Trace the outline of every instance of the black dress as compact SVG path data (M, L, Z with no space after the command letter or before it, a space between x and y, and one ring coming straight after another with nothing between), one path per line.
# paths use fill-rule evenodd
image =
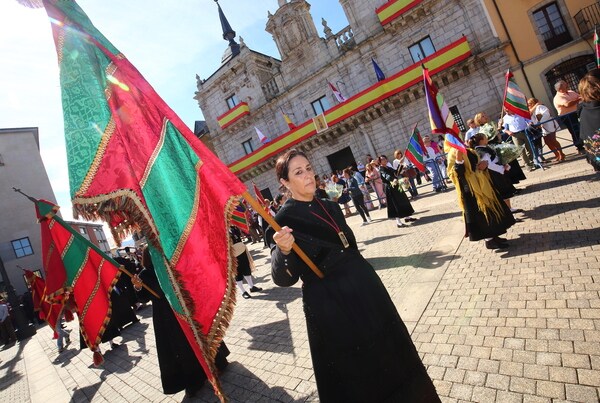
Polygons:
M199 390L204 384L207 378L176 318L174 313L161 289L153 268L149 267L139 273L141 280L161 297L157 298L143 288L138 293L140 298L152 301L152 313L157 353L163 390L165 394L174 394L184 390L193 393ZM222 342L217 353L215 361L216 367L220 370L224 369L228 363L226 357L230 354L227 346Z
M502 174L498 172L488 168L488 171L494 187L497 191L501 199L504 200L512 198L516 194L516 190L507 174L509 173ZM499 164L499 161L495 158L497 157L495 151L489 147L485 146L477 146L476 150L482 159L485 154L489 155L491 161Z
M245 252L236 257L237 261L237 272L235 280L238 281L243 281L243 276L251 276L251 267L247 252ZM231 226L229 230L231 240L233 244L242 242L242 237L241 230L237 227Z
M324 273L325 277L320 279L292 252L286 256L282 254L273 241L274 229L268 228L267 235L272 252L272 273L274 282L280 286L291 286L302 278L303 302L311 354L319 396L321 402L440 402L435 389L421 361L408 332L378 275L358 250L354 235L346 223L340 208L336 203L328 201L299 202L289 198L275 218L280 225L292 228L296 242ZM346 236L350 246L345 249L336 231L327 223L316 217L313 213L334 223Z
M473 195L465 178L465 164L455 164L454 168L458 175L458 179L461 190L462 199L464 210L464 219L466 227L466 232L469 237L470 241L477 241L492 238L504 234L515 222L514 217L505 203L499 200L501 213L499 218L490 213L490 222L488 222L484 214L479 208L475 196ZM476 153L472 150L468 150L467 155L472 167L476 167L478 160ZM499 194L495 194L499 199Z
M408 198L404 192L392 186L391 184L397 177L393 168L384 166L380 166L379 172L383 183L386 196L388 218L401 218L410 216L415 212Z
M579 105L578 110L580 121L580 138L585 139L589 138L596 133L596 131L600 130L600 101L592 101L588 102L583 102ZM593 167L596 172L600 172L600 161L597 156L593 154L590 150L586 150L586 159Z

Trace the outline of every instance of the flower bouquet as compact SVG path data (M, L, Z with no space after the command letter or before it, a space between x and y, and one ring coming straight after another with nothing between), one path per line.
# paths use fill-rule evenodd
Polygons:
M337 201L338 199L342 194L344 189L342 185L336 184L332 182L329 182L325 188L325 191L330 200Z
M518 146L514 144L506 143L499 144L488 144L496 153L502 165L508 164L516 159L520 156L524 146Z
M600 172L600 128L596 133L589 137L584 140L584 146L587 152L587 159L589 163L593 166L596 172Z

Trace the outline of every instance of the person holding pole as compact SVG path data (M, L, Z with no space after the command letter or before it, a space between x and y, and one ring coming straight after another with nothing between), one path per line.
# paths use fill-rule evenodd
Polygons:
M275 217L276 227L269 227L266 234L272 254L272 276L276 285L288 287L302 280L303 301L310 349L320 402L378 402L387 401L440 402L434 386L423 365L407 330L382 282L368 261L360 254L354 234L346 222L338 203L314 198L315 189L314 172L312 166L304 153L291 149L278 158L275 168L278 180L291 195ZM311 268L297 252L297 246L307 255L317 268Z

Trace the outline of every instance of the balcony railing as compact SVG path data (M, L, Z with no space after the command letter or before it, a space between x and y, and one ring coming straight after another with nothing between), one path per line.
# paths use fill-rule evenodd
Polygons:
M334 35L336 44L338 48L344 50L349 48L355 45L354 35L352 29L350 25L347 26L341 30L341 31Z
M600 25L600 3L596 3L581 9L576 15L575 13L574 19L578 27L581 37L585 36L593 31L596 25Z

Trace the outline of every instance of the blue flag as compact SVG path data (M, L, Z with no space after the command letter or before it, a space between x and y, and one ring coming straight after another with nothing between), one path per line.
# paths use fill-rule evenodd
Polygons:
M385 80L385 75L373 58L371 58L372 63L374 68L377 79L379 81Z

